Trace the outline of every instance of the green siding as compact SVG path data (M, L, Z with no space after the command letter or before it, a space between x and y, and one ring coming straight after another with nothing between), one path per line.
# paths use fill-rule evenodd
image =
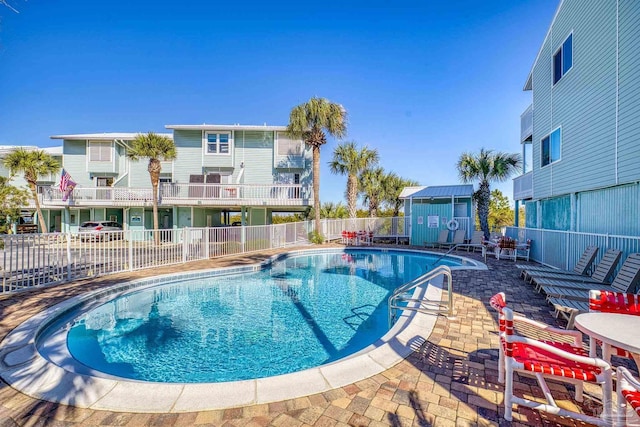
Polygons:
M173 181L179 183L189 183L189 175L203 173L202 167L203 163L202 156L202 132L198 130L194 131L174 130L174 142L176 146L177 157L174 163L174 174Z
M629 202L640 200L640 183L626 185L586 192L578 194L578 219L577 231L595 233L623 235L639 235L638 220L640 216L640 204Z
M525 204L525 226L529 228L538 228L538 212L537 210L538 206L538 202L532 201L526 201Z
M87 160L86 141L64 140L63 143L63 166L70 174L79 187L95 187L94 182L90 179L90 175L87 171Z
M226 131L231 135L230 148L230 152L228 155L224 154L205 154L204 148L205 146L205 142L203 136L204 133L201 132L201 142L200 144L202 156L202 165L207 168L231 168L234 164L235 149L234 145L234 132L230 131ZM226 132L224 131L218 131L221 132Z
M272 183L274 179L273 156L273 132L249 131L243 131L243 146L241 152L236 153L238 158L243 159L245 166L245 170L243 178L243 183L248 184L267 184ZM241 137L237 136L238 140Z
M571 204L569 196L555 198L542 200L540 202L542 219L541 228L555 230L570 230L570 211Z
M443 225L443 218L451 219L451 204L443 202L421 203L418 201L413 201L411 220L412 224L411 235L411 243L414 245L423 245L427 242L433 242L437 241L440 230L446 229L446 223ZM428 228L428 215L439 215L439 224L438 228ZM422 224L418 224L418 217L422 217ZM450 235L449 240L452 240Z

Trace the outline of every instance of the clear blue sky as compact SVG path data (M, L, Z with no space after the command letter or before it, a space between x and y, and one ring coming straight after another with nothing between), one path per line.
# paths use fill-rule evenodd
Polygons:
M21 13L16 14L0 5L0 145L56 145L49 136L68 133L164 131L165 124L252 124L287 125L290 109L316 95L344 105L349 119L347 139L378 149L383 168L425 185L460 184L454 165L462 152L476 152L482 147L519 154L520 115L531 102L530 92L521 91L560 0L442 1L370 1L269 2L167 1L8 0ZM321 150L321 201L342 201L347 178L330 174L327 166L337 142L330 140ZM512 181L495 186L512 198Z

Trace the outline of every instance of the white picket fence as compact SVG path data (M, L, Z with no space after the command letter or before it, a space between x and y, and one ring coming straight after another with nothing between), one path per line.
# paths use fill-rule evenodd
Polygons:
M6 293L36 286L50 285L84 278L137 270L237 254L309 244L310 234L313 230L314 221L260 226L191 228L157 230L159 244L155 244L154 231L150 230L109 232L100 234L100 240L89 234L56 233L38 234L0 235L1 283L0 293ZM364 218L353 220L322 220L322 233L327 240L340 239L343 230L355 231L360 230L373 231L376 238L397 239L404 237L408 242L408 236L402 234L408 230L408 218Z

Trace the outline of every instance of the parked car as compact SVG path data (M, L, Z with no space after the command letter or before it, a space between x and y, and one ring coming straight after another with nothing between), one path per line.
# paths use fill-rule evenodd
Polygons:
M113 221L86 221L81 224L79 228L79 233L81 241L90 240L108 240L121 239L123 234L118 232L124 231L122 225Z

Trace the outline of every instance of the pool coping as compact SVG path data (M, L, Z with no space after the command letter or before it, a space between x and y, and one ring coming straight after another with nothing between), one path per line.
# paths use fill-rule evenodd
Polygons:
M198 277L256 271L290 256L315 253L336 253L336 248L327 249L297 250L274 256L263 262L247 266L200 270L182 274L173 273L130 281L75 297L53 306L30 318L7 335L0 345L0 377L11 386L25 394L38 399L86 408L119 412L176 413L221 409L274 402L316 394L357 382L380 373L394 366L420 347L426 341L434 326L438 316L404 310L390 331L375 343L356 353L334 362L294 373L242 381L197 384L161 383L99 377L75 373L50 362L37 351L35 343L38 336L54 318L80 303L93 300L114 292L154 285L164 279ZM442 293L442 276L419 289L416 296L440 301ZM387 252L406 251L424 254L425 251L406 249L356 248ZM487 269L486 265L463 257L450 256L467 260L475 265L454 268ZM346 254L351 249L342 249Z

